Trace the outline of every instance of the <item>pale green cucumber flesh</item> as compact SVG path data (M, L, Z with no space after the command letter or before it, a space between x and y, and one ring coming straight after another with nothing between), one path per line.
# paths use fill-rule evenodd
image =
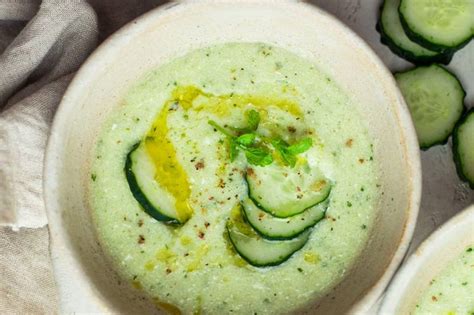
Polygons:
M401 0L399 11L402 24L408 36L415 41L427 48L438 51L452 51L460 48L467 44L473 36L474 32L474 1L470 0L441 0L437 1L431 0Z
M405 59L416 64L426 64L434 62L438 62L446 64L449 63L452 57L452 53L442 53L427 49L411 40L406 34L401 23L398 11L400 0L385 0L381 8L380 17L377 25L377 29L381 35L381 42L389 47L392 52Z
M428 67L418 67L406 72L395 74L396 80L410 111L416 130L420 146L423 150L437 144L444 144L447 140L465 110L464 105L464 101L465 93L461 84L457 78L451 73L439 66L434 64Z
M325 213L329 203L328 199L316 205L297 215L287 218L277 218L262 210L249 198L245 198L241 203L243 211L248 222L259 234L268 239L290 239L300 234L317 223L324 218Z
M317 167L310 167L307 165L297 166L293 168L289 167L285 167L275 163L271 165L263 167L252 167L247 170L246 180L248 185L249 192L249 196L260 208L274 216L282 218L289 217L300 213L311 207L316 205L326 199L331 190L331 185L329 181Z
M233 224L231 220L227 225L227 230L229 238L234 248L239 255L250 264L257 267L266 267L279 265L289 259L295 252L299 250L305 245L309 238L311 231L308 230L294 238L289 240L269 240L264 238L259 235L251 228L242 228L242 224Z
M463 180L467 181L472 189L474 189L474 109L471 109L458 124L453 134L453 155L455 160L458 173Z
M147 153L145 146L141 143L134 145L127 156L124 170L131 192L136 200L147 214L159 221L170 224L177 224L184 223L179 221L174 205L174 199L166 190L161 187L154 177L155 171L155 167Z

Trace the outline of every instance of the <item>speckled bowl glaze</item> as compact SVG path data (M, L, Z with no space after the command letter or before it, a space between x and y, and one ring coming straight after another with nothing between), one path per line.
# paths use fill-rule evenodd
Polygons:
M463 250L468 246L474 243L474 205L470 206L441 226L426 239L409 258L402 268L397 274L389 287L380 309L379 314L410 314L410 311L414 309L418 299L429 286L430 281L454 258L460 255Z
M297 313L340 314L346 312L366 314L380 296L403 258L413 233L420 201L421 183L419 152L416 136L407 108L391 74L368 46L358 36L332 16L310 5L294 1L244 0L175 2L158 8L130 23L102 44L80 69L64 96L53 125L46 156L44 188L50 227L52 257L61 300L62 312L145 313L160 312L127 284L121 283L107 263L96 240L90 216L87 188L92 151L98 134L109 113L120 106L123 95L137 79L150 70L195 48L226 42L263 42L280 46L312 61L335 80L355 101L354 109L366 118L370 133L375 140L375 158L380 161L381 187L385 193L380 198L378 205L380 212L366 247L358 260L348 272L348 276L325 296Z

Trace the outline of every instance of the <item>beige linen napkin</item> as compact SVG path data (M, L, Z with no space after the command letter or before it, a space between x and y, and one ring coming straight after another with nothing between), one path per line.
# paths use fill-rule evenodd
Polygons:
M0 46L2 50L0 57L0 242L0 314L18 314L33 313L37 314L56 313L58 302L48 249L48 232L45 226L47 222L42 197L42 186L41 177L45 144L54 112L65 89L71 78L71 73L76 70L97 44L97 25L95 13L88 4L82 1L49 1L40 4L39 1L0 1ZM28 23L21 21L31 19Z
M42 198L42 174L44 150L53 116L63 94L74 73L96 46L98 39L102 39L130 20L164 1L139 0L126 1L98 0L88 2L83 0L0 0L0 314L49 314L58 312L58 301L48 249L47 219ZM94 8L98 12L101 22L99 26Z

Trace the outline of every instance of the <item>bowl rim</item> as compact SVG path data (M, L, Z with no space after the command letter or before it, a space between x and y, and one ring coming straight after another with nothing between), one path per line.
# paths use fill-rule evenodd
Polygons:
M360 299L352 305L351 312L356 313L368 313L380 298L406 254L415 229L421 198L422 177L419 147L415 129L407 106L392 74L368 44L350 28L333 15L315 5L296 0L179 0L163 4L149 11L124 25L99 45L86 60L77 72L63 95L54 117L46 147L43 172L43 193L48 221L48 226L50 234L50 251L54 270L58 270L60 265L64 263L58 255L53 255L55 247L68 248L63 239L66 232L59 224L61 220L59 204L52 188L57 187L57 165L61 164L62 151L61 146L63 139L61 131L66 129L66 122L74 107L74 100L90 77L105 58L116 53L118 47L123 47L127 39L138 34L153 20L174 11L175 7L182 9L192 6L204 6L216 3L234 4L245 3L264 5L272 4L280 6L282 10L286 7L307 11L313 14L323 15L340 28L341 32L345 33L352 38L353 44L365 52L371 59L374 71L379 73L385 82L384 85L389 88L397 100L392 106L393 115L399 126L402 139L401 145L406 159L406 168L411 186L408 205L406 211L406 221L397 246L389 263L380 277L373 285L362 294Z
M417 282L416 274L419 269L423 267L428 267L436 256L439 256L440 249L445 248L451 242L442 242L450 238L458 233L460 226L469 225L474 226L474 203L461 211L445 223L440 226L426 238L407 260L397 273L388 288L379 310L379 314L396 314L398 309L402 304L404 295L414 281Z

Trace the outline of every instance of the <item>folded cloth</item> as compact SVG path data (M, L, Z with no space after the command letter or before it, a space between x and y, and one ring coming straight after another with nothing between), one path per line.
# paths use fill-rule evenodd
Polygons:
M0 314L7 314L49 314L58 312L58 300L49 256L47 223L42 196L42 171L44 150L54 112L74 72L97 45L98 26L96 16L92 8L84 1L46 0L42 2L29 0L11 1L0 1L0 195L0 275Z
M10 227L0 226L0 246L2 253L0 259L0 273L2 278L0 285L0 314L54 314L58 312L58 298L49 258L48 245L48 232L46 227L37 229L21 228L19 232L12 231Z
M97 44L97 25L95 13L89 5L81 0L73 1L47 0L42 3L38 12L0 56L0 106L3 110L0 115L0 187L1 191L0 204L0 221L16 227L27 227L34 228L43 226L47 223L42 200L41 177L44 148L54 112L69 81L68 75L74 72Z
M0 0L0 276L0 314L51 314L59 312L59 306L49 253L49 239L45 209L42 197L42 178L44 151L53 117L62 96L75 72L100 41L124 24L141 14L166 1L162 0L52 0Z

